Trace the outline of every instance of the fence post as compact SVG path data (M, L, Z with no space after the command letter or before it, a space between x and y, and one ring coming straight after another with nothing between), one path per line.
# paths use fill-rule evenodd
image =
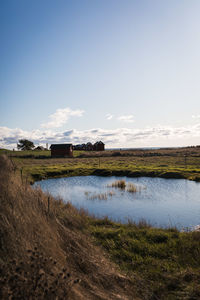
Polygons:
M27 191L28 179L28 174L26 177L26 189Z
M21 181L23 185L23 166L20 171L21 171Z
M50 197L48 195L48 215L50 211Z
M185 168L187 168L187 155L185 153L184 158Z

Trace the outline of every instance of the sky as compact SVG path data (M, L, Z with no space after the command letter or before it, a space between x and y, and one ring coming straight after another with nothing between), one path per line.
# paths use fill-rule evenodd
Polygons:
M151 147L167 147L200 145L200 20L199 16L200 0L55 0L0 0L0 146L9 149L16 148L18 140L24 138L29 139L37 145L56 143L71 143L76 144L101 140L105 143L106 148Z

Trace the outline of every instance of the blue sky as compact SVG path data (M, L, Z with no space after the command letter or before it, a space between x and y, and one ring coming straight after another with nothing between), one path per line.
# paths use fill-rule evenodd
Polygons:
M28 138L39 144L62 142L80 143L90 141L103 140L107 147L183 146L200 144L200 20L199 16L200 1L196 0L139 0L56 0L0 0L0 147L14 148L19 138Z

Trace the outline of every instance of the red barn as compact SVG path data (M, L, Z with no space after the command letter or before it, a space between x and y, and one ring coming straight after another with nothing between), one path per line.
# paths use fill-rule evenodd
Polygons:
M50 148L51 150L51 157L73 157L73 149L72 144L52 144Z

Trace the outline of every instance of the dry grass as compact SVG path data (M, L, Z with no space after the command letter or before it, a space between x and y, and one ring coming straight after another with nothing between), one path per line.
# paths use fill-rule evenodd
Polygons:
M116 181L109 185L107 186L109 187L118 188L124 190L126 188L126 184L125 180L116 180Z
M44 254L39 251L37 247L34 247L33 251L32 249L27 250L28 256L27 262L21 261L12 260L2 268L0 283L1 291L1 299L5 299L9 298L14 299L55 299L59 294L59 298L64 299L69 297L72 286L80 282L80 280L71 278L71 274L67 271L66 267L61 269L57 268L57 261L52 258L46 258Z
M111 197L116 194L112 191L110 191L102 193L94 193L87 191L86 190L85 195L88 198L86 199L93 200L106 200L109 198L107 197Z
M128 183L127 187L127 191L131 193L136 193L137 192L139 188L134 185L135 184L129 183Z
M114 182L113 183L108 185L108 187L118 188L122 190L126 190L127 192L132 193L140 192L142 189L142 187L140 186L136 186L135 184L128 182L130 183L126 183L126 181L124 180L118 180Z
M132 183L128 183L127 186L126 191L131 193L142 192L140 191L144 188L141 186L137 186Z
M10 160L3 156L0 156L0 267L0 299L35 299L68 299L72 300L87 299L100 299L104 300L117 299L133 299L135 294L135 286L131 280L120 274L115 265L108 261L100 248L94 245L90 236L86 229L89 218L83 210L78 211L70 203L66 204L60 199L54 199L47 194L45 194L39 189L32 189L16 172L15 167Z

